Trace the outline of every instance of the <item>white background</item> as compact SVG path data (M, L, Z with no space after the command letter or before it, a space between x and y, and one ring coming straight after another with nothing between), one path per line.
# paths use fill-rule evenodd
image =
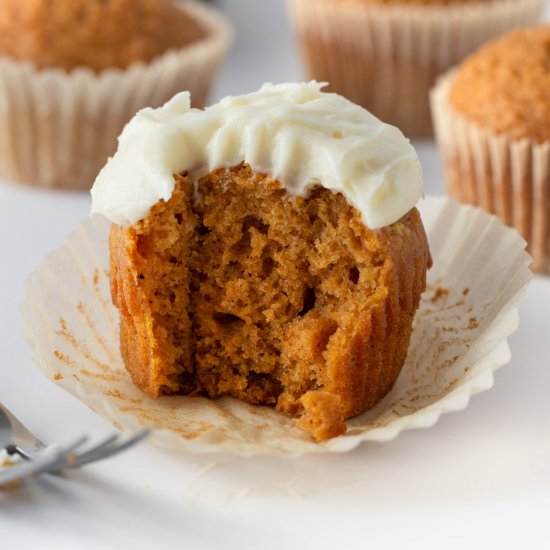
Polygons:
M387 444L365 444L347 455L303 457L298 459L233 459L184 455L176 456L145 444L116 458L79 470L62 479L38 479L15 491L0 494L0 548L7 548L315 548L490 548L507 549L550 548L550 278L536 277L520 310L520 329L510 338L513 360L497 374L495 388L475 397L466 411L445 416L430 430L408 432ZM0 181L0 399L46 442L68 442L83 432L97 438L113 431L110 425L44 377L31 361L30 350L20 337L21 321L16 309L24 296L22 283L45 253L62 244L65 236L88 214L90 204L88 194L49 192ZM281 0L226 0L218 2L237 27L237 40L215 88L212 99L252 90L265 81L277 82L303 79L300 65ZM425 168L427 193L443 194L439 157L432 142L415 142Z

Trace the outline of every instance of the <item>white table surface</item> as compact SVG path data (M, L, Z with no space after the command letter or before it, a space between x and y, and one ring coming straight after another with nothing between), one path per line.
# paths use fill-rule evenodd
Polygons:
M495 388L475 397L466 411L446 415L431 429L404 433L391 443L365 444L349 454L302 457L298 459L264 458L223 460L193 455L173 455L146 444L113 459L73 472L64 479L40 478L18 490L0 494L0 548L304 548L494 548L505 549L550 548L550 279L536 276L520 309L520 328L510 339L513 360L497 373ZM111 426L43 376L31 360L30 350L20 337L21 321L17 309L24 296L22 283L45 253L61 245L66 235L88 214L90 203L88 194L47 192L0 181L0 400L14 410L46 442L67 442L83 432L97 438L111 432ZM253 90L264 81L285 81L301 79L300 65L280 0L226 0L218 3L233 19L240 34L212 97ZM425 168L427 193L443 194L438 154L432 142L415 143Z

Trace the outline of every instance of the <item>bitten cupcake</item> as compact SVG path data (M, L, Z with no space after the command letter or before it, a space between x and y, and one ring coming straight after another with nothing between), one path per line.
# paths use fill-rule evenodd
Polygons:
M478 205L497 215L507 224L514 227L528 242L528 249L533 257L532 269L550 274L550 24L511 33L481 48L454 71L442 78L432 93L432 104L437 136L443 158L447 185L450 195L460 201Z
M331 89L362 105L386 122L396 125L409 137L431 136L432 128L428 96L437 76L456 64L483 43L509 30L534 23L539 17L544 0L287 0L295 25L309 75L317 80L328 82Z
M392 389L405 360L413 323L431 259L422 222L415 206L422 192L422 169L413 148L397 128L382 123L365 110L336 94L323 93L318 82L303 84L266 85L256 92L226 99L204 110L190 110L188 94L180 94L160 109L141 111L124 129L117 151L97 178L92 190L93 210L113 221L110 237L111 294L120 312L120 350L135 384L149 395L231 396L250 403L275 406L278 411L299 417L296 424L320 441L346 432L345 419L371 408Z
M202 106L213 78L230 42L231 32L225 20L212 9L191 1L179 0L112 0L101 2L81 0L64 0L51 3L45 0L3 0L0 12L0 177L43 187L89 188L101 167L116 148L116 139L125 124L137 110L147 105L160 105L181 89L191 89L197 106Z

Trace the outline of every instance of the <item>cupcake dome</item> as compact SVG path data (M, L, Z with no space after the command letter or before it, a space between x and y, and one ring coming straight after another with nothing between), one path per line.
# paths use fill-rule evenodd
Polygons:
M550 25L543 25L513 32L481 48L454 71L442 78L432 93L432 107L438 140L443 157L447 188L451 196L460 201L480 206L497 215L507 224L516 228L528 243L528 250L533 257L532 269L550 274Z
M58 67L69 70L79 66L85 66L97 71L113 67L124 68L134 62L147 62L171 48L180 48L200 38L204 33L199 22L168 0L110 0L106 1L72 0L59 0L55 2L40 0L5 0L0 11L0 54L19 60L31 61L37 68Z
M460 66L450 90L450 102L455 111L473 122L496 133L504 133L518 140L525 138L541 143L550 140L550 25L544 25L540 27L517 31L487 45L471 56Z

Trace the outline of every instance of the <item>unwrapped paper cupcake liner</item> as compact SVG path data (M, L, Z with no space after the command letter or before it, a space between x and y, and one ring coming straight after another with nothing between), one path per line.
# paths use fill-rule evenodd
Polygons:
M537 143L526 139L517 140L505 134L496 134L469 121L453 109L448 99L455 71L441 78L431 95L431 101L437 138L442 153L446 183L450 195L458 201L479 206L496 215L506 224L515 228L528 241L528 249L533 258L532 269L550 275L550 142Z
M537 22L545 0L498 0L457 5L389 5L370 5L359 0L346 2L333 0L287 0L309 74L312 78L329 83L329 88L364 106L383 121L398 126L408 137L420 137L432 135L432 128L428 96L437 76L456 64L483 43L507 31Z
M111 303L109 288L108 230L110 225L103 217L95 217L81 224L62 247L45 258L26 282L27 296L21 307L24 324L24 336L32 348L34 360L47 376L121 429L132 431L147 427L153 430L151 440L173 451L220 452L242 455L296 455L318 452L344 452L352 449L363 441L384 441L392 439L404 430L432 426L443 413L465 408L472 394L491 388L494 370L507 362L510 357L506 339L518 326L517 305L531 277L525 243L517 233L480 209L454 203L448 199L428 197L419 206L427 232L434 264L428 275L428 286L415 319L407 360L393 390L371 410L347 421L348 429L346 435L316 444L303 432L293 426L293 419L269 407L255 406L230 398L211 400L199 397L169 396L154 398L142 393L132 383L119 353L118 315Z
M61 69L36 69L30 62L20 62L7 58L0 58L0 177L41 187L89 189L99 171L116 148L117 138L124 126L139 109L148 106L160 106L178 92L184 90L191 91L193 106L204 106L209 89L221 62L231 42L232 32L226 20L213 9L190 0L178 0L177 5L183 9L205 29L205 36L184 48L171 50L147 63L135 63L126 69L108 69L98 73L84 67L68 72Z

